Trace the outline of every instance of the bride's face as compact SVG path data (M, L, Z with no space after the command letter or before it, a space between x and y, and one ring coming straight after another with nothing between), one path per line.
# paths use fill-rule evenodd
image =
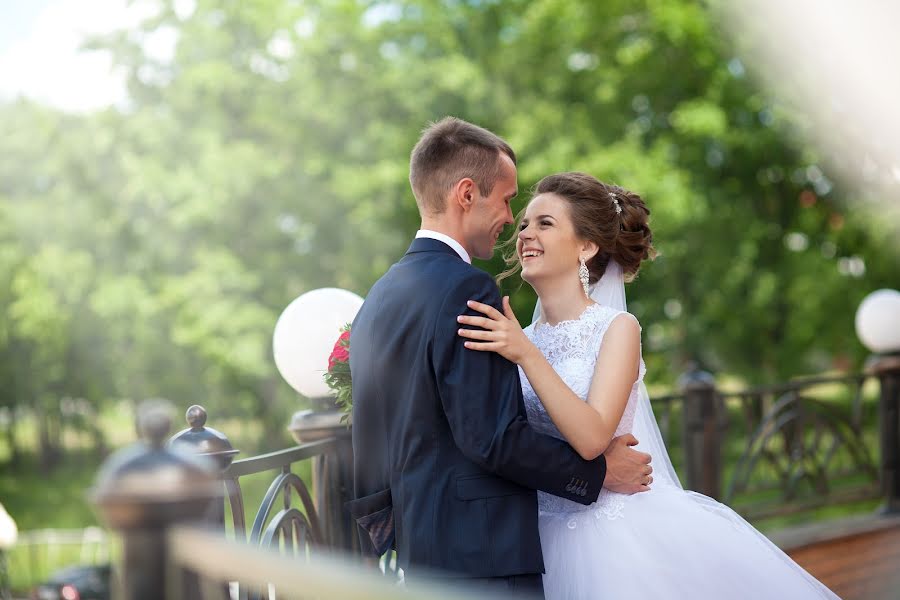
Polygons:
M532 284L537 280L567 276L577 279L579 261L584 243L576 237L574 226L570 217L567 201L556 194L548 193L535 196L528 205L519 227L517 243L517 254L522 267L522 278Z

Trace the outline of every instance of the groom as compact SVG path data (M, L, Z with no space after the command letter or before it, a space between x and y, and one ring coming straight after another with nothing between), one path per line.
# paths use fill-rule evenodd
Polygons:
M423 224L406 254L371 289L352 326L350 359L353 387L354 500L348 506L357 521L364 553L377 556L394 546L407 578L415 578L418 569L466 579L487 589L516 590L541 596L543 564L538 528L537 489L586 505L595 502L602 487L625 493L642 492L649 456L628 447L637 443L631 435L614 440L604 456L586 462L564 441L536 433L526 419L517 367L495 353L468 351L457 334L459 314L474 314L465 303L474 299L502 310L498 288L488 274L471 266L471 257L490 259L503 228L514 221L509 204L517 192L516 156L507 143L493 133L450 116L427 128L411 154L410 180Z

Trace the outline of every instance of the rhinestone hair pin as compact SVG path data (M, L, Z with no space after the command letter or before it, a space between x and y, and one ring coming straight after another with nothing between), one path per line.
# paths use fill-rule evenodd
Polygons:
M611 193L610 195L614 203L616 212L617 214L621 214L622 210L619 199L618 198L615 193Z

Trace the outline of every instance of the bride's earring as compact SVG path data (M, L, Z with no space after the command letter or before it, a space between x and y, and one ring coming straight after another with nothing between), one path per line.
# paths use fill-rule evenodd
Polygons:
M581 281L585 294L585 295L589 297L589 271L586 265L584 258L580 257L579 277Z

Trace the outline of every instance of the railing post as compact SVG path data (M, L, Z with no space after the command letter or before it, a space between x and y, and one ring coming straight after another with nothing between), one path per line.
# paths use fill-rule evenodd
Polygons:
M302 444L332 437L338 439L335 453L327 453L313 460L313 482L316 504L324 538L329 547L352 553L358 552L358 540L345 504L351 499L353 468L353 457L350 425L342 421L343 413L339 411L333 397L312 398L313 409L298 412L293 415L289 429L297 442Z
M687 488L717 499L721 496L722 461L719 404L713 375L694 367L679 378L679 386L684 396L683 423L683 444L685 457Z
M117 565L114 598L118 600L176 600L186 589L166 578L169 568L166 532L173 524L201 520L214 498L222 496L214 463L206 459L163 447L171 422L168 403L157 402L144 403L139 407L137 423L139 432L144 441L118 451L105 461L98 474L91 498L102 518L121 535L123 541L121 563Z
M869 361L869 370L878 377L880 385L880 400L879 409L882 489L885 497L884 513L900 513L900 353L884 355L876 355Z
M220 470L219 477L231 465L235 457L240 451L234 448L226 435L215 429L205 426L208 415L204 407L199 405L192 405L186 411L185 418L189 427L178 432L171 437L167 443L167 447L184 451L199 456L203 456L213 460ZM214 500L211 504L206 520L210 523L224 529L225 523L225 503Z
M218 476L221 477L224 472L232 463L239 450L234 449L226 435L221 432L206 425L208 415L206 409L199 405L192 405L186 410L185 419L189 427L174 434L167 443L167 447L205 457L214 461L219 470ZM214 498L207 509L203 521L225 532L225 503L222 498ZM186 598L202 598L200 582L195 578L188 578L183 584L183 593ZM229 598L229 584L222 582L221 587L222 598ZM226 483L222 480L223 492Z

